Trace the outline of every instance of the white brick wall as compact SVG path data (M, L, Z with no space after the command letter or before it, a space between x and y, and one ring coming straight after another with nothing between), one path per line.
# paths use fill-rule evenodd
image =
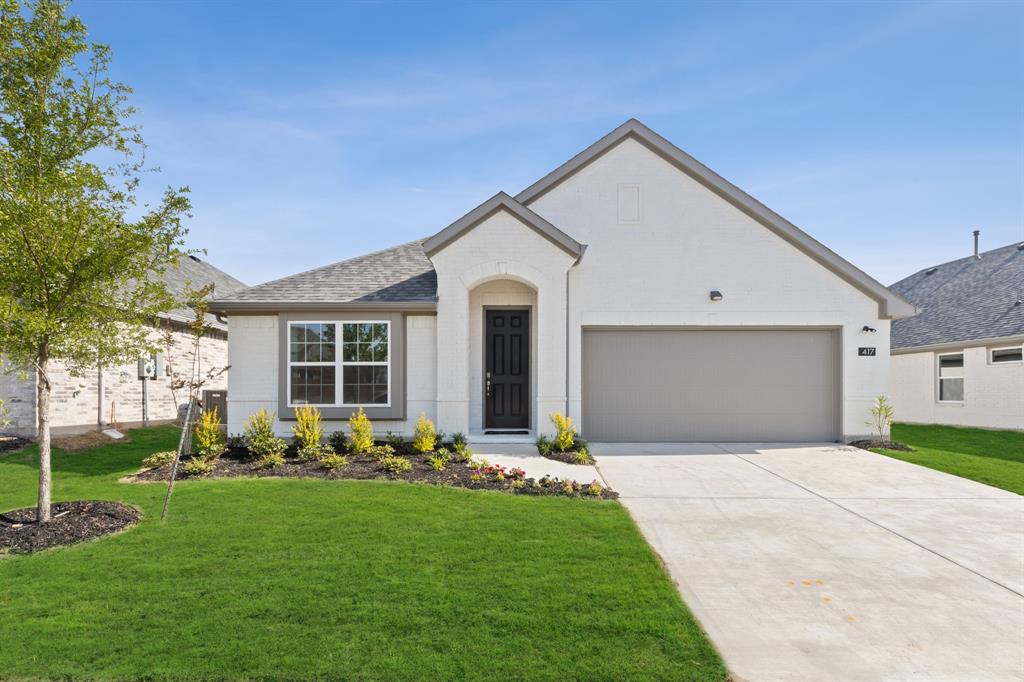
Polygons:
M988 354L989 347L964 348L964 400L962 404L942 403L937 402L937 352L926 352L892 355L893 398L897 421L919 423L1009 429L1024 429L1024 363L990 364ZM944 353L960 351L956 348L940 351Z
M878 319L877 303L636 141L628 139L532 203L529 207L588 247L581 263L570 271L570 415L586 429L581 412L581 327L587 325L637 325L722 326L741 325L842 327L843 433L851 437L864 433L869 406L877 395L889 393L889 322ZM620 220L619 186L632 193L639 186L639 220ZM879 354L876 358L857 357L857 346L876 346ZM722 291L725 300L712 304L708 295L713 288ZM867 335L860 331L865 324L879 330Z
M65 363L56 360L50 365L51 386L51 427L55 429L93 428L97 425L99 385L97 368L86 369L77 376L72 374ZM153 331L153 340L162 347L165 366L169 366L173 374L170 378L164 374L147 385L148 419L155 421L176 420L180 409L187 401L187 391L172 392L170 388L173 377L190 377L194 347L188 332L177 328L170 331L171 345L164 345L164 332ZM104 398L102 408L103 421L108 423L112 415L119 424L140 422L142 418L142 383L138 378L137 361L103 368ZM35 375L29 372L27 379L15 373L0 377L0 398L9 399L8 394L15 396L11 406L16 406L17 432L31 436L35 435ZM201 370L227 367L228 343L222 332L214 332L202 340L200 347ZM222 375L207 382L204 389L224 389L227 385L227 375Z
M0 398L5 401L11 423L6 429L0 427L0 432L7 432L30 436L34 434L36 429L35 404L36 399L35 390L35 375L31 373L15 370L6 372L13 369L0 358Z
M279 331L277 314L271 315L229 315L229 357L232 367L228 390L228 431L232 434L241 434L248 417L261 408L277 413L278 404ZM410 435L414 424L421 411L436 422L437 341L435 316L431 315L408 315L406 319L407 364L406 371L407 420L375 420L375 429L380 434L390 431ZM275 432L282 437L291 437L291 422L275 421ZM324 422L325 431L347 430L347 424L344 420Z
M500 211L436 254L433 259L438 279L438 413L440 425L448 431L478 431L483 425L471 403L480 400L479 384L473 385L471 363L480 362L481 350L482 323L476 323L487 289L473 298L470 292L492 281L511 280L524 284L535 292L536 303L533 321L534 347L538 350L532 359L536 379L533 383L533 427L550 432L550 425L545 415L553 411L565 409L565 273L575 259L507 212Z

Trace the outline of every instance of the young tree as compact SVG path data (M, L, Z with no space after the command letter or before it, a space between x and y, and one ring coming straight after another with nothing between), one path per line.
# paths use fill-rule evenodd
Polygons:
M109 47L87 42L86 28L79 18L67 15L67 3L59 0L0 0L0 350L12 362L36 371L38 378L37 400L39 459L38 522L48 522L51 514L50 429L51 362L60 359L74 370L131 360L155 346L149 328L159 311L173 307L173 300L160 274L184 255L182 218L188 214L187 188L166 190L159 206L137 208L136 197L143 166L143 142L138 128L129 121L135 110L126 101L132 90L108 77Z

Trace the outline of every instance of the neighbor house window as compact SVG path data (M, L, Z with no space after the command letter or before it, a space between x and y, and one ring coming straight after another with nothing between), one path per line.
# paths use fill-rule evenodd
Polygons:
M992 364L1011 363L1019 363L1024 361L1024 348L1019 347L1011 348L992 349L990 355L990 360Z
M293 322L289 324L289 405L350 406L369 405L386 406L390 404L390 357L389 353L390 323L386 321L340 322Z
M938 355L938 382L939 402L962 402L964 398L964 362L962 353Z

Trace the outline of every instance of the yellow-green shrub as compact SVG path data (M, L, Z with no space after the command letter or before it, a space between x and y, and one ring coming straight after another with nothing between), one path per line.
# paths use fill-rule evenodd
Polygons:
M356 454L362 454L369 450L374 444L374 437L372 423L366 415L363 409L359 408L357 412L353 413L349 420L350 431L349 432L349 447L352 452Z
M296 408L295 412L296 422L292 429L296 445L300 448L312 448L320 445L323 433L320 410L310 404Z
M565 416L560 412L556 412L549 415L556 429L556 433L553 442L554 446L557 451L563 452L571 450L574 444L576 433L576 429L572 422L571 418Z
M437 433L434 424L427 418L425 413L421 413L414 429L412 444L414 449L421 453L425 453L432 452L435 448L437 437Z
M194 428L194 435L195 451L203 461L214 461L226 450L225 438L220 428L220 422L217 407L209 410L204 410Z
M279 458L283 461L283 454L288 444L282 439L275 436L273 430L274 415L263 408L251 415L244 428L244 434L246 445L252 455L262 460L268 457Z

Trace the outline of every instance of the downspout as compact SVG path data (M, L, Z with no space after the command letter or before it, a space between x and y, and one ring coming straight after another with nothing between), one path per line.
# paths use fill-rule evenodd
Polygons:
M103 366L101 362L97 366L97 426L102 429L104 425L103 414L104 391L103 370Z
M570 332L571 328L570 295L570 271L577 266L581 260L586 249L584 244L581 253L566 272L566 311L565 316L566 320L565 335L566 344L565 349L565 415L569 417L570 393Z

